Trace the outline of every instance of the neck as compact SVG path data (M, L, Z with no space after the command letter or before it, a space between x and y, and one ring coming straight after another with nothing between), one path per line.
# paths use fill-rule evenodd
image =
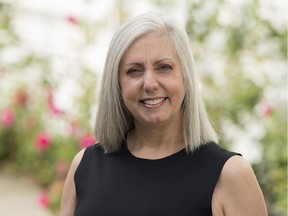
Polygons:
M127 139L127 144L129 149L131 153L138 157L154 159L162 158L177 152L185 147L183 137L182 123L179 123L175 128L175 124L155 125L151 126L135 124L135 129L130 132Z

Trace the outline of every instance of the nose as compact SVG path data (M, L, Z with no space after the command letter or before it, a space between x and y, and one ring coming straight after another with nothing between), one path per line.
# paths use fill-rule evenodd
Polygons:
M143 89L148 92L151 92L157 90L159 85L158 80L158 79L157 75L153 69L150 69L146 70L143 76Z

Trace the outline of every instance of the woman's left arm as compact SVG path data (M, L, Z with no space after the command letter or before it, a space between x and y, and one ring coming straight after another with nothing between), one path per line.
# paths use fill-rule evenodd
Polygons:
M266 216L268 215L264 198L262 192L255 175L250 165L243 157L239 156L233 156L226 162L224 166L216 186L213 197L212 204L214 204L213 215L238 216Z

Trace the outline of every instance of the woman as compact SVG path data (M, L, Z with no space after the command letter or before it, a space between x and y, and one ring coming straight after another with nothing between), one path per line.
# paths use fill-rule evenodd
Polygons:
M86 216L93 215L134 215L179 216L183 215L248 216L267 215L265 204L261 191L250 165L238 154L229 152L217 145L217 136L209 121L199 92L197 80L194 68L193 58L187 34L166 17L153 13L146 13L126 22L114 35L108 52L102 80L95 132L99 143L80 151L74 158L64 186L61 209L61 216L80 215Z

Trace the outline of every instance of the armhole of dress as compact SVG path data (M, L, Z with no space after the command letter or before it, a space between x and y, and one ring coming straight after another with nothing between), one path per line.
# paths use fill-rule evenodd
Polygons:
M228 151L224 154L228 154L225 157L224 162L223 160L222 166L219 171L218 176L216 176L215 180L216 180L214 184L214 188L213 188L210 200L211 212L212 210L212 202L216 186L217 186L219 180L222 173L223 169L225 165L229 159L235 156L243 156L239 153L237 153Z
M85 159L86 161L88 156L87 156L89 149L91 152L90 148L91 150L91 146L90 146L85 149L81 159L75 171L74 176L74 181L76 186L76 182L79 175L81 176L82 175L78 173L80 172L85 172L86 166L82 164L85 164Z

